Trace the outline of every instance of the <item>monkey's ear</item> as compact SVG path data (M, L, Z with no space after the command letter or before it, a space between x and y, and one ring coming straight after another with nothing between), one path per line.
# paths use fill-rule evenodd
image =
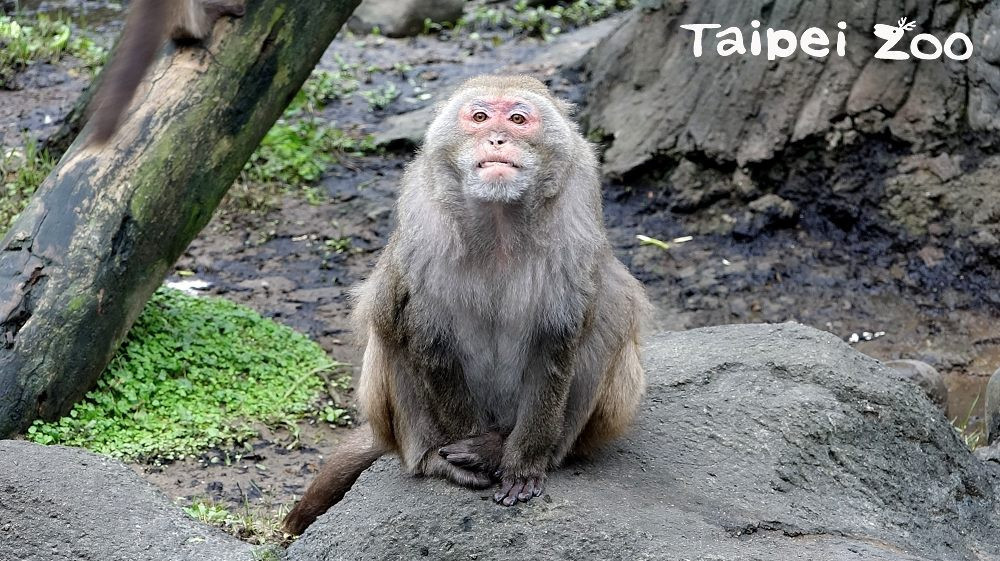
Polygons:
M577 108L576 104L560 99L554 98L554 103L559 112L565 116L570 117L576 112Z

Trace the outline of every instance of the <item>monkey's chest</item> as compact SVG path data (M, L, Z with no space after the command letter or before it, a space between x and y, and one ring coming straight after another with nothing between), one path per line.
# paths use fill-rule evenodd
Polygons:
M522 264L521 268L496 271L449 269L446 274L425 274L421 279L418 297L427 298L426 305L419 307L435 317L424 323L436 325L446 324L449 341L443 347L453 354L446 363L456 364L482 422L501 427L512 427L523 393L529 391L530 371L543 349L547 327L557 323L571 303L578 298L568 280L551 272L558 269L543 261Z
M456 319L454 326L461 335L456 338L457 357L465 383L483 419L489 424L512 429L523 384L524 374L533 353L529 322L497 324L487 318L467 317Z

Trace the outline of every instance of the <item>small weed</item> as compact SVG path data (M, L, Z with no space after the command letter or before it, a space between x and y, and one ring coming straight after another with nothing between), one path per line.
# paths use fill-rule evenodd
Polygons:
M341 62L340 69L335 72L315 69L285 113L286 117L297 115L302 112L317 112L334 100L343 99L358 90L360 82L357 76L357 65L351 65Z
M479 31L498 32L505 31L513 35L527 35L548 38L571 29L583 26L636 6L636 0L577 0L570 2L561 2L551 7L541 6L529 6L527 0L520 0L512 6L492 6L480 5L464 16L455 24L455 30L473 32ZM425 29L433 31L436 27L425 22Z
M323 372L339 368L318 345L291 329L264 318L252 310L220 298L193 297L176 290L162 288L155 293L94 389L61 420L49 423L38 421L28 429L28 438L36 443L78 446L121 459L170 460L189 456L213 447L234 445L255 436L254 421L273 426L290 425L314 410L314 404L324 387Z
M204 523L218 527L226 532L252 544L260 545L284 541L285 536L281 528L281 522L288 512L288 508L283 505L273 509L267 504L251 505L248 500L244 500L243 505L233 511L223 505L207 499L195 499L190 506L183 509L189 516ZM273 559L273 551L262 549L260 558L255 554L255 559Z
M342 237L340 238L325 240L325 246L336 253L341 254L350 251L351 247L351 241L350 237Z
M8 230L17 214L22 211L37 188L55 167L55 160L49 156L48 151L38 150L38 143L30 139L25 139L23 150L13 150L0 154L0 211L0 235Z
M373 111L384 109L390 105L401 93L393 82L388 82L371 90L361 91L359 95L368 103L370 109Z
M230 515L228 510L223 506L208 502L197 501L182 510L191 517L204 523L214 525L220 525L224 523Z
M978 448L986 445L987 436L983 424L979 423L974 426L970 426L970 421L974 411L979 402L981 395L977 395L970 406L963 419L955 418L950 422L960 437L970 450L975 450Z
M327 406L321 411L320 418L321 420L333 425L342 426L346 426L351 419L348 410L332 406Z

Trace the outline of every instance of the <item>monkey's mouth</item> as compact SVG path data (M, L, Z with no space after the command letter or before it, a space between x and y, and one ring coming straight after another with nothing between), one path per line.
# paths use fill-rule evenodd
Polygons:
M482 161L477 164L477 168L484 169L492 168L497 167L505 167L510 168L517 169L520 167L513 162L508 160L496 159L492 160L486 160Z

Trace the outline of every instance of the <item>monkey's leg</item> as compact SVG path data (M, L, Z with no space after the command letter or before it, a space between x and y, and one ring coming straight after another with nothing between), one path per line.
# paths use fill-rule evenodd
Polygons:
M362 407L370 422L378 443L397 452L405 468L412 474L442 477L462 486L477 488L488 487L492 482L488 476L450 463L439 455L439 447L454 439L454 434L464 434L471 425L468 411L456 409L457 405L468 403L468 398L456 394L462 386L449 379L455 376L454 366L441 359L434 360L435 352L412 353L407 349L401 349L386 342L386 338L373 333L369 338L364 357L359 392Z
M451 411L450 404L467 404L471 398L450 395L461 385L454 384L451 391L425 383L427 379L448 377L440 370L427 368L423 361L413 361L414 369L408 369L410 374L397 376L392 385L397 409L395 424L400 446L400 455L404 464L415 474L442 477L462 486L473 488L484 488L493 484L490 476L449 462L439 454L442 445L454 439L455 434L467 434L474 421L467 419L468 411Z
M584 336L578 355L590 358L577 363L567 411L564 436L553 462L557 464L569 453L576 455L586 455L623 433L630 424L639 405L644 391L645 379L639 356L638 332L647 304L640 285L617 260L611 260L605 266L603 277L605 285L617 287L615 291L605 291L605 296L600 299L595 314L594 330Z
M558 455L560 459L568 453L581 456L589 455L606 443L622 434L632 422L642 397L645 384L644 372L639 359L639 344L635 337L630 337L603 376L591 414L582 420L586 423L578 426L576 432L568 432L573 429L567 425L568 436L574 434L578 436L566 438Z

